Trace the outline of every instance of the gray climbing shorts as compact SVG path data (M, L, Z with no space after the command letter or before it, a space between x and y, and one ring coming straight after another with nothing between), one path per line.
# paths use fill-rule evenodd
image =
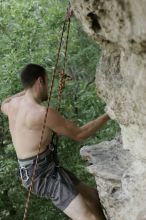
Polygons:
M32 193L35 194L40 197L44 197L51 200L56 207L63 211L77 195L78 193L76 189L76 187L81 181L72 173L66 169L60 166L56 166L56 165L53 159L53 156L49 149L48 149L44 151L45 152L39 154L38 164L35 173L34 182L32 190ZM28 190L30 186L33 169L36 160L36 156L33 157L25 159L18 159L19 167L19 171L23 186Z

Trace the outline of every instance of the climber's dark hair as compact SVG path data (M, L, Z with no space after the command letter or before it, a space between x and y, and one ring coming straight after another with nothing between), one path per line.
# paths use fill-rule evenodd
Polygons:
M25 89L31 88L34 84L36 80L40 77L42 77L42 78L45 83L45 78L46 72L45 68L37 64L29 63L31 64L27 64L22 70L20 74L21 78L21 81L24 88Z

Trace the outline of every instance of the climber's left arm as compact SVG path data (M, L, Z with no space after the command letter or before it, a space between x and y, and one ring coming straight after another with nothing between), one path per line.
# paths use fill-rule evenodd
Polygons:
M1 107L1 111L5 114L7 115L8 114L9 104L10 102L13 98L21 96L25 94L25 91L21 91L23 92L20 92L12 96L7 98L2 102Z
M8 114L8 110L9 106L8 103L2 103L1 105L1 109L2 113L3 113L7 115Z

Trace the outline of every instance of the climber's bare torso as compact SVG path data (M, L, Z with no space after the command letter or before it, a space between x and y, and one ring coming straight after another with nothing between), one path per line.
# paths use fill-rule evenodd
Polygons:
M8 116L9 122L9 128L11 133L13 144L15 148L17 156L22 159L36 155L38 153L38 149L41 137L43 122L42 118L38 116L44 112L44 108L40 105L27 99L25 96L20 96L22 97L17 97L12 100L9 104ZM41 152L45 150L47 145L50 143L50 139L51 131L50 129L46 127L44 132L43 139L41 146Z
M15 148L18 159L24 159L32 156L37 155L41 138L42 130L44 122L44 118L46 113L46 108L40 104L41 102L40 100L33 97L30 90L28 90L19 93L7 99L2 103L1 108L2 112L8 116L9 122L9 128L11 133L13 144ZM51 140L51 135L52 131L56 132L57 134L65 136L70 138L76 141L80 141L84 140L96 132L109 118L106 114L104 114L98 118L86 124L81 127L76 126L75 124L61 116L58 112L50 108L48 110L46 124L42 142L40 152L44 151Z

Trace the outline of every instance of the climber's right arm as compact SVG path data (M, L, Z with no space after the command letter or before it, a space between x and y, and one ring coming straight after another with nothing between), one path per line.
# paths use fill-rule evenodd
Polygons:
M106 114L101 115L101 116L94 120L89 122L83 126L81 127L76 126L75 124L68 120L62 117L58 112L54 110L49 108L48 112L47 121L47 127L55 132L60 135L66 136L74 140L78 141L82 141L86 139L92 135L98 130L109 120L109 116Z

